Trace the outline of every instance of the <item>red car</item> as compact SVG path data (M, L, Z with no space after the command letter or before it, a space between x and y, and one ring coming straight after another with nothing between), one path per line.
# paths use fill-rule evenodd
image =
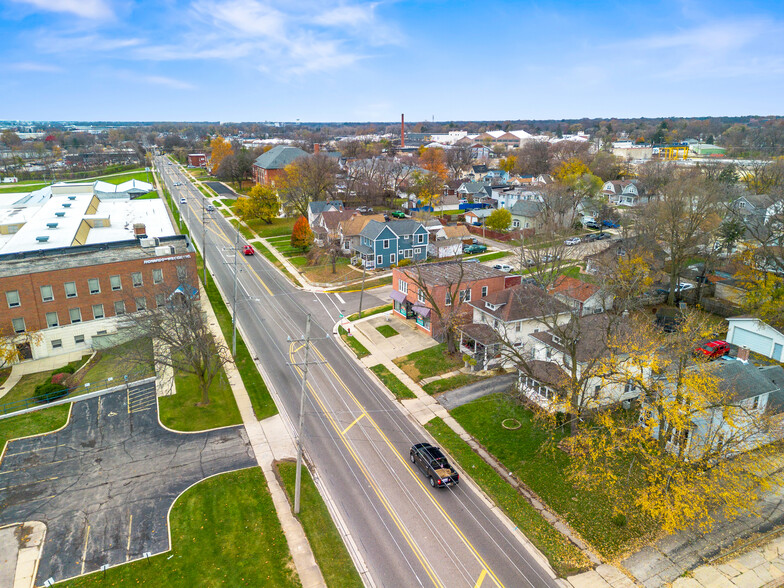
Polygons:
M254 255L254 250L252 246L250 245L247 245L243 246L243 251L244 255Z
M730 346L726 341L720 340L714 340L703 345L694 350L694 356L701 357L708 359L716 359L728 354L730 351Z

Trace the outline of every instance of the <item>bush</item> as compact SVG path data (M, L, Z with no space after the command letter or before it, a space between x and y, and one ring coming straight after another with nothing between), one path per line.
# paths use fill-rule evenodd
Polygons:
M67 365L57 369L52 372L53 376L59 374L73 374L76 370L76 368L72 365L69 364Z
M67 379L70 374L63 372L54 373L51 378L51 383L61 385L67 385Z
M400 260L397 264L397 267L404 267L410 265L411 265L412 261L410 258Z
M47 403L63 397L67 395L69 389L62 384L58 384L53 382L46 382L37 386L36 387L34 393L35 400L40 403Z

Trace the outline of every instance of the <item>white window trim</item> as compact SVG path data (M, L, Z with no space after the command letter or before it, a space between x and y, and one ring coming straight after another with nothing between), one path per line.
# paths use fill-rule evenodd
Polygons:
M381 255L377 255L376 258L376 265L382 265L383 263L383 256Z

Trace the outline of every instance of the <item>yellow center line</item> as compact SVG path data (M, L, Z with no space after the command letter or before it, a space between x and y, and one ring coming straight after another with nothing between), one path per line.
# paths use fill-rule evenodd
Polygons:
M404 466L411 476L421 487L433 505L442 515L461 539L464 544L469 549L498 586L502 587L503 585L496 575L454 521L443 508L440 504L428 490L420 478L415 473L408 462L398 451L374 420L366 411L364 407L345 384L314 344L313 349L316 354L324 363L327 368L333 375L336 380L352 399L384 441Z
M364 414L360 414L360 416L355 419L351 424L342 431L343 436L344 435L361 419L366 415Z
M297 352L305 346L305 344L303 344L293 350L293 353L295 353Z
M81 575L85 574L84 573L86 560L86 555L89 536L90 531L90 527L88 523L87 527L83 550L81 562Z
M432 566L402 521L365 466L364 462L355 451L353 447L343 435L339 426L309 382L307 386L313 397L321 408L324 415L328 420L341 441L379 500L382 506L387 512L429 577L436 586L444 587ZM290 358L293 363L293 343L290 343ZM302 370L296 365L295 370L302 377Z
M483 568L478 578L474 588L480 588L483 582L483 581L487 574L487 570Z

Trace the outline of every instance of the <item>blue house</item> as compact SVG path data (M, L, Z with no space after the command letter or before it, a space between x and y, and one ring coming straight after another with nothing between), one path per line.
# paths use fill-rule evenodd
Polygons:
M382 222L372 220L363 228L355 245L352 244L352 263L362 262L367 269L379 269L388 268L405 259L409 259L413 262L427 259L428 232L420 222L409 219Z

